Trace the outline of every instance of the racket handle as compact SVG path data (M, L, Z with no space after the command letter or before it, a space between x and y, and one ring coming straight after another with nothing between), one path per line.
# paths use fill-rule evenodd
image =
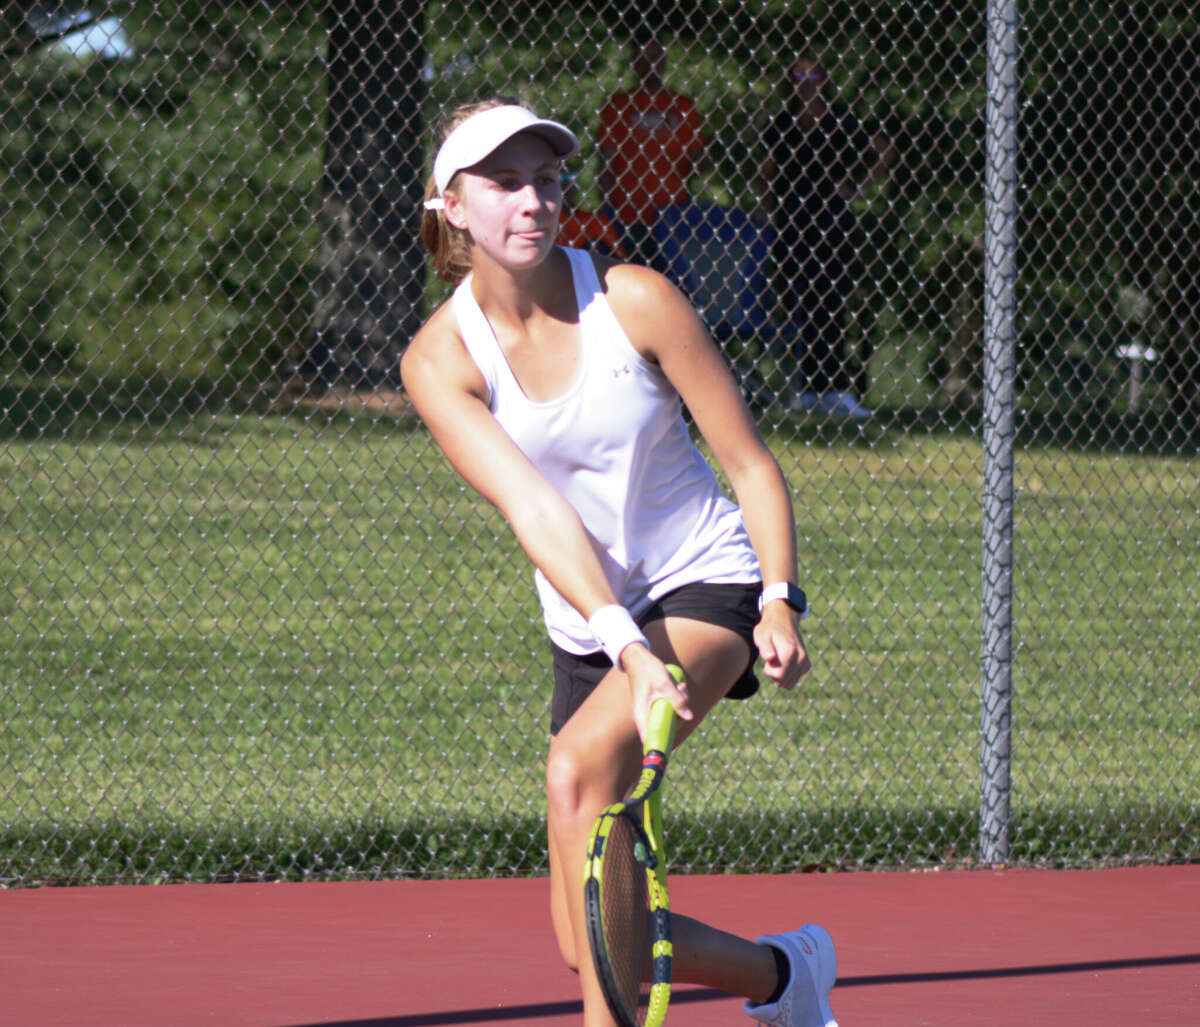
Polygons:
M670 753L673 746L677 723L677 715L671 703L662 697L652 703L648 716L645 751L658 751L665 755ZM677 665L667 664L667 669L677 684L682 684L684 680L683 671Z

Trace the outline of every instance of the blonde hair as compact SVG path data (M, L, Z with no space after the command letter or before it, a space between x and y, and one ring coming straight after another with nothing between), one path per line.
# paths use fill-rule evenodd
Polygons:
M423 214L420 229L420 237L431 257L434 269L439 278L452 284L458 284L472 269L470 253L471 242L469 233L450 224L446 219L444 210L426 210ZM520 100L506 96L496 96L485 100L463 105L451 111L442 124L438 136L438 147L442 144L454 129L471 117L484 111L500 106L520 104ZM427 182L424 199L429 200L438 196L436 181L431 173ZM447 192L453 187L454 178L447 186Z

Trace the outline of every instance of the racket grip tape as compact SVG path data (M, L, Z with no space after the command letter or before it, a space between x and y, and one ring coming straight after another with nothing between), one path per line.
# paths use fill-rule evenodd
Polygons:
M647 755L653 751L661 752L664 756L670 753L673 746L678 720L674 708L668 700L660 698L652 702L648 715L647 730L644 751ZM677 683L682 683L684 679L682 670L675 665L666 664L668 671Z

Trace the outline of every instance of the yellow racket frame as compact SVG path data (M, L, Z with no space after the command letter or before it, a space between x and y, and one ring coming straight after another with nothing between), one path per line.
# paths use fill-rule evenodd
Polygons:
M655 937L651 952L653 972L644 1027L661 1027L665 1022L670 996L673 947L670 930L670 915L660 787L675 737L678 721L674 709L666 699L658 699L651 706L643 752L643 770L628 800L611 805L597 818L590 835L584 871L585 907L589 923L589 939L596 970L611 1011L623 1027L638 1027L636 1020L609 980L604 952L603 904L598 901L603 878L604 855L608 836L618 817L634 816L649 847L646 869L648 896ZM683 683L684 675L678 666L666 665L677 683Z

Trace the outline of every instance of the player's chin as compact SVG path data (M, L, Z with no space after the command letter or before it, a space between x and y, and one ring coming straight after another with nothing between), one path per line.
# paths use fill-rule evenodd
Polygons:
M548 230L534 230L525 232L515 233L510 240L510 247L515 253L524 255L536 254L539 259L544 259L554 247L556 238L556 232Z

